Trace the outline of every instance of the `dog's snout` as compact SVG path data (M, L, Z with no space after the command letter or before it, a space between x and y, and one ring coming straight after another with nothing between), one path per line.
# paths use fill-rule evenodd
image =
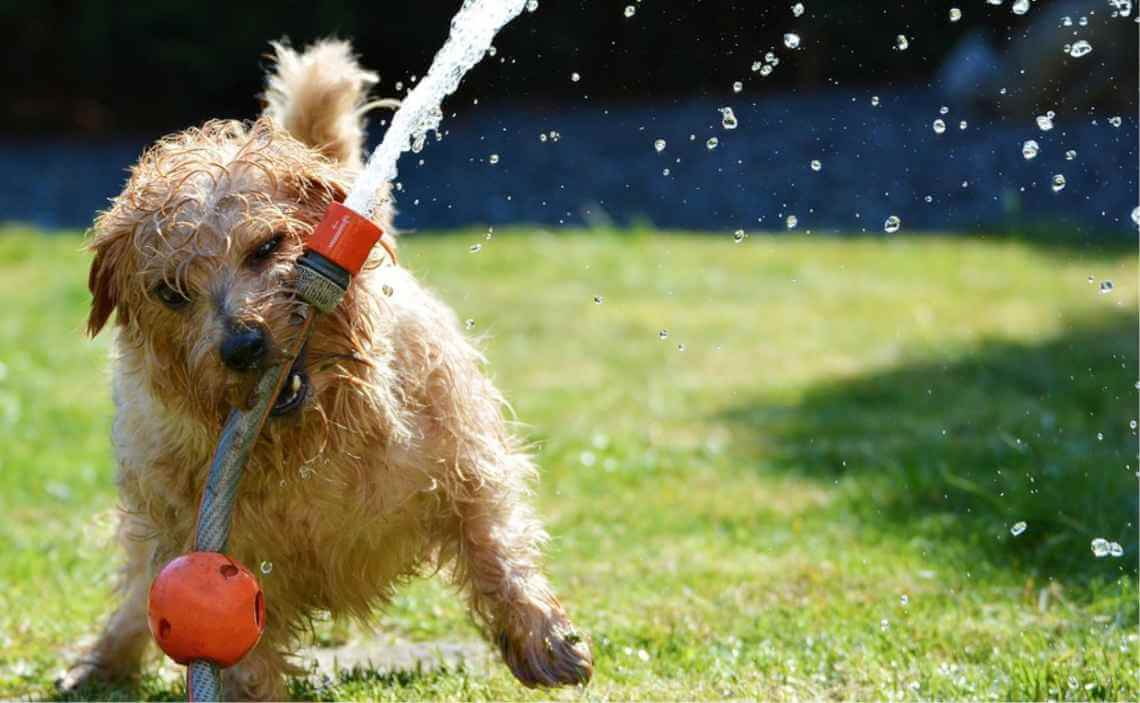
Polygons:
M265 357L268 350L268 339L264 328L259 325L237 325L229 328L226 332L221 343L220 352L223 363L231 369L240 371L253 369L259 366Z

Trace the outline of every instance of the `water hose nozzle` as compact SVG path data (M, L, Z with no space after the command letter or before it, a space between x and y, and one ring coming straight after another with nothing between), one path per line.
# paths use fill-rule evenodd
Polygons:
M340 203L333 202L329 207L324 217L314 230L304 253L297 261L296 290L301 297L323 313L328 313L335 309L347 291L353 276L359 273L374 246L382 236L382 231L375 223Z

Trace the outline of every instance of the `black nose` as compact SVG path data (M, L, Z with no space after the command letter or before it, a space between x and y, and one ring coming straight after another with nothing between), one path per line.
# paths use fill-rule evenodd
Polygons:
M265 357L268 348L266 331L260 326L243 325L230 327L227 331L221 344L220 353L224 364L233 370L247 370L256 368Z

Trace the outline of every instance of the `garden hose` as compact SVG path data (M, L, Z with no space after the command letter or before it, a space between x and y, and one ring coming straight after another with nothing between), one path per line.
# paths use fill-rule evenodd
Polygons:
M227 418L214 453L199 509L195 533L195 551L218 553L225 551L229 536L233 509L245 464L295 361L311 334L316 313L331 313L344 297L354 275L358 274L378 241L385 250L391 263L395 263L395 252L382 238L382 230L370 220L339 203L332 203L307 243L305 252L296 262L295 289L302 321L295 335L283 348L277 362L262 373L253 391L254 403L247 409L233 409ZM189 701L214 701L222 698L221 669L218 659L203 656L188 661L187 695ZM151 592L151 622L156 622L154 595L159 589L165 573L178 571L167 568L156 580ZM264 626L258 615L257 630L249 645L251 649ZM170 652L156 633L159 645L178 662L178 652ZM184 570L171 578L183 578Z

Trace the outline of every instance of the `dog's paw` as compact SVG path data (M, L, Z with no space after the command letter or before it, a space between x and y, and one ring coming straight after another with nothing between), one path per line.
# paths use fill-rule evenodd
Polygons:
M525 633L503 633L498 639L504 660L517 679L527 687L545 687L583 685L589 682L593 668L592 656L587 639L577 631L563 613L557 612L539 621L537 627Z
M123 683L129 677L106 666L94 659L83 659L71 665L65 673L55 681L56 690L63 696L68 697L82 692Z

